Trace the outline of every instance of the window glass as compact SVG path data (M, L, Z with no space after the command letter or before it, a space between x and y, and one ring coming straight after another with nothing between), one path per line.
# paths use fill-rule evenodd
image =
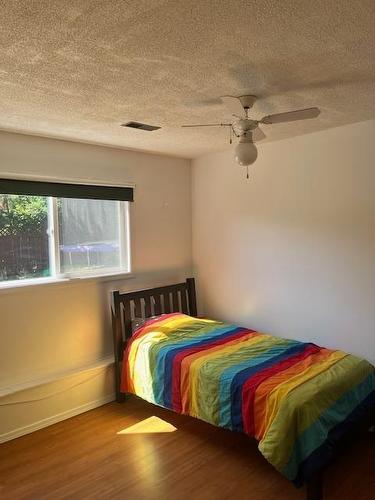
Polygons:
M6 195L0 194L0 281L4 281L45 277L50 276L48 238L48 205L46 197L34 196Z
M103 269L120 269L121 263L119 206L120 202L107 200L108 201L85 199L58 199L60 267L62 273L80 271L92 271Z

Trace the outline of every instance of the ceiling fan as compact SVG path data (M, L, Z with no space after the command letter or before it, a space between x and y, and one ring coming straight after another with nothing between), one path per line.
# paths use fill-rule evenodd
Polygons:
M222 96L221 99L223 103L236 119L230 123L203 124L191 125L183 125L182 127L188 128L199 127L229 127L230 135L230 143L232 143L232 134L234 134L239 140L235 150L235 159L239 165L248 167L256 161L258 154L257 149L254 143L260 141L266 137L258 125L267 125L294 121L315 118L320 114L319 108L315 107L264 116L261 120L254 120L249 117L249 111L253 106L258 97L251 95L245 95L240 97L228 96Z

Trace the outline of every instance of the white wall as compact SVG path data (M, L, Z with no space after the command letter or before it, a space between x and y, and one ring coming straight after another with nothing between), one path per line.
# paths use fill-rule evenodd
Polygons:
M342 349L375 361L375 121L369 121L259 146L259 158L251 168L251 178L246 181L244 169L234 164L232 151L204 156L193 162L192 192L193 196L193 262L198 279L198 295L201 311L208 315L281 336L313 341L325 346Z
M113 398L112 357L112 346L109 307L110 291L119 288L123 290L176 282L184 279L191 274L191 204L190 163L186 160L82 144L0 132L0 174L9 173L58 177L62 179L81 179L111 182L131 182L136 184L135 201L131 207L132 263L134 278L112 282L88 281L55 285L46 285L8 290L0 290L0 439L7 439L104 402ZM32 399L44 399L40 402L20 404L13 403ZM1 393L10 393L2 398ZM28 389L20 391L25 385Z

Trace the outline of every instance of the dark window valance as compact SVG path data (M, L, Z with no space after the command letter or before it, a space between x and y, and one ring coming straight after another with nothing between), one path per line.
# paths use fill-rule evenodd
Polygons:
M0 179L0 194L32 195L33 196L47 196L65 198L90 199L128 201L133 202L133 187L104 186L98 185L72 184L54 182L45 182L22 180L4 179Z

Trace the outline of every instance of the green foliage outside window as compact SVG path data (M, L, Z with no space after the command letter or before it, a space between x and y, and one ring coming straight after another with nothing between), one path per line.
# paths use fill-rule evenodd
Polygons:
M41 232L46 230L48 217L47 201L46 197L36 196L8 195L0 195L0 236L10 235L14 235L22 233Z

